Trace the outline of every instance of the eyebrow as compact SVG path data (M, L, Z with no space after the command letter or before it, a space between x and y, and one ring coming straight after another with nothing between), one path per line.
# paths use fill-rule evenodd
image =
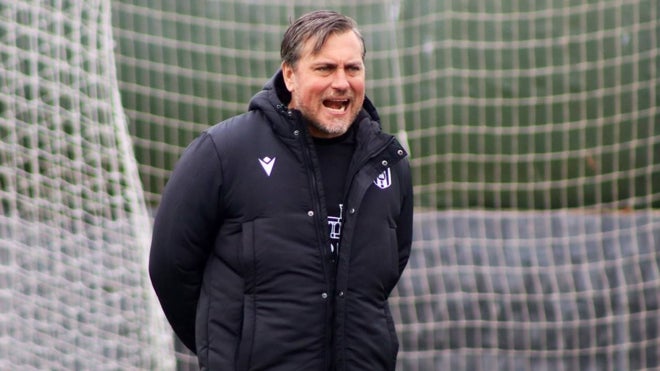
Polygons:
M319 66L329 66L336 67L340 64L339 63L332 61L320 61L310 64L314 67ZM357 66L362 67L363 64L362 61L354 61L350 62L347 62L343 64L348 67L353 67Z

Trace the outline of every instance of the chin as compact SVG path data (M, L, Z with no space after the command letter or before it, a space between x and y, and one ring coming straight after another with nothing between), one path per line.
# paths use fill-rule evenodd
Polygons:
M339 136L347 132L350 126L343 123L339 124L335 123L320 123L316 122L313 126L316 132L324 137L328 137L329 138Z
M350 127L350 123L345 123L341 122L343 123L334 123L330 125L324 125L325 130L328 134L337 135L335 136L341 135L347 132Z

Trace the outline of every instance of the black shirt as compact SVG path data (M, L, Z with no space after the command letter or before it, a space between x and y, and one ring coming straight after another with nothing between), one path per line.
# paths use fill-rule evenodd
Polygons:
M347 172L355 147L355 136L352 126L346 133L338 137L332 138L314 138L315 147L320 164L328 217L328 224L331 244L330 249L334 255L338 254L341 231L341 224L343 217L343 196Z

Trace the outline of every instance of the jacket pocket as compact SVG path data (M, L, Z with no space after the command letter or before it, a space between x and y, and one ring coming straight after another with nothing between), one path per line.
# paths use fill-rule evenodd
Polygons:
M388 231L389 235L389 243L387 247L389 259L387 269L387 284L386 286L388 296L394 288L399 279L399 253L398 248L396 228L390 227Z
M249 222L242 225L242 245L239 252L240 265L243 271L244 282L243 301L243 310L241 330L236 359L236 366L237 371L248 370L250 367L254 344L256 315L255 295L256 275L255 268L254 231L254 222Z
M244 293L249 294L254 294L256 283L255 240L255 224L253 220L242 224L241 231L241 245L238 250L238 258L239 264L244 281Z
M242 326L240 340L237 352L237 371L242 371L250 369L251 360L251 356L253 352L255 329L255 321L256 317L255 308L255 301L253 295L246 295L244 298Z

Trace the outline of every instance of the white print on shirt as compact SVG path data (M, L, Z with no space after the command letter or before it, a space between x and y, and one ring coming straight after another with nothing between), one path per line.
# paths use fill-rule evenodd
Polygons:
M387 168L384 172L379 175L374 181L375 185L382 189L385 189L390 187L392 183L391 176L390 168Z
M330 249L333 254L337 254L339 249L339 245L341 233L342 220L343 216L343 204L339 204L339 208L340 212L338 217L332 216L328 216L328 222L330 234L329 233L330 241Z

